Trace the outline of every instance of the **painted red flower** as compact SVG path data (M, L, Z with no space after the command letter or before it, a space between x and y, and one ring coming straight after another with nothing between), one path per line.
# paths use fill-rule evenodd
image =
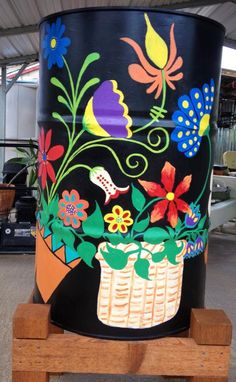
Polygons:
M58 214L59 218L63 220L64 224L67 226L71 226L75 228L79 228L81 224L81 221L83 221L87 218L87 214L84 210L88 208L89 204L86 200L80 199L80 195L79 194L76 190L72 189L71 192L67 191L68 190L63 191L62 195L62 199L59 200L59 210Z
M152 197L159 197L164 199L159 201L155 204L151 213L151 222L153 223L163 219L167 211L167 219L173 228L177 225L178 217L178 211L185 213L189 213L191 210L190 206L183 200L179 197L188 191L191 183L192 175L185 176L181 182L177 186L174 191L175 176L176 168L166 161L161 173L161 181L162 185L152 182L139 180L139 182L148 194Z
M176 73L183 66L183 60L181 56L177 56L177 50L174 33L174 24L171 25L170 32L170 46L169 51L165 42L152 26L147 14L144 15L147 27L147 31L145 39L146 53L150 61L147 60L139 44L131 38L126 37L120 39L129 44L134 50L141 64L130 64L128 68L129 74L134 81L148 85L146 92L148 94L155 92L154 99L158 99L163 89L163 76L168 86L173 90L177 89L173 83L180 80L184 77L182 72Z
M47 132L45 137L45 132L43 128L41 128L39 136L39 152L38 157L39 165L38 176L41 177L41 182L43 190L46 186L47 178L48 175L49 177L54 184L56 180L55 172L51 163L51 162L56 160L62 156L64 152L64 147L61 145L56 145L52 147L50 147L51 145L52 131L51 129Z

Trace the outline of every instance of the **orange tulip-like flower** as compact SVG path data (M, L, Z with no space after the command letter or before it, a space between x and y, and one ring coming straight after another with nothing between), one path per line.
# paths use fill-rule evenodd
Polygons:
M189 205L183 200L180 197L189 190L190 185L192 177L191 175L185 176L175 189L173 191L175 180L175 167L173 166L167 161L164 166L161 172L161 181L162 185L158 184L154 182L138 180L141 185L150 196L164 199L159 201L155 204L151 213L151 222L153 223L163 219L167 211L167 219L172 227L176 227L178 220L178 211L186 213L190 213L191 209Z
M126 37L120 39L129 44L134 50L139 58L140 64L131 64L128 69L130 77L137 82L146 84L150 84L146 91L149 94L155 92L155 99L159 98L163 88L163 81L166 81L167 85L174 91L176 88L173 82L178 81L183 78L183 72L175 73L183 66L183 59L179 55L177 58L177 49L174 34L174 24L171 25L170 32L170 49L168 53L168 48L165 42L157 32L153 28L147 15L147 14L144 15L147 27L147 30L145 38L145 42L146 54L155 66L152 65L146 58L140 46L133 39Z

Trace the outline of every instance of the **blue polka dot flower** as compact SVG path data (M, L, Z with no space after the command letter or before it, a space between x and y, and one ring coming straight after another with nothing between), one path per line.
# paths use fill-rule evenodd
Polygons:
M178 142L178 150L184 153L185 156L189 158L194 157L198 151L203 137L209 133L210 116L214 99L215 88L213 78L209 84L203 84L202 89L196 88L191 89L190 94L181 96L178 101L178 105L179 109L173 113L172 118L176 126L171 135L171 139L176 142Z
M65 25L61 23L61 19L57 17L56 23L48 24L46 26L46 34L43 40L44 58L48 60L48 69L52 69L52 66L56 64L60 68L62 68L64 64L63 55L67 54L67 47L70 45L71 41L68 37L62 37L65 30Z

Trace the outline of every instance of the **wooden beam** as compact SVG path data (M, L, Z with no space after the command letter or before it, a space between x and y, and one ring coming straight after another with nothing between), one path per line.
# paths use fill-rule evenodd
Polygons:
M191 338L165 338L157 340L147 341L118 341L95 339L69 334L50 334L47 340L13 339L13 370L20 371L53 372L69 372L115 374L156 375L181 376L185 375L194 376L216 376L223 377L227 376L228 370L228 363L230 348L227 346L217 346L197 345L195 341Z
M10 28L3 29L2 27L0 30L0 38L2 37L6 37L16 35L25 34L34 33L38 32L38 28L39 29L37 24L33 24L35 25L30 25L18 27Z

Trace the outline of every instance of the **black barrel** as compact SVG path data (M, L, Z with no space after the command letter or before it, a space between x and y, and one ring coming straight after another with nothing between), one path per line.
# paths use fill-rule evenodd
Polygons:
M39 174L40 194L38 212L35 303L51 303L52 322L66 329L90 336L123 339L145 339L165 336L188 328L191 308L204 307L205 270L207 254L207 240L209 220L208 207L212 161L212 138L216 125L221 55L225 28L212 20L188 14L147 9L105 8L90 8L51 15L42 20L40 27L41 34L39 124Z

